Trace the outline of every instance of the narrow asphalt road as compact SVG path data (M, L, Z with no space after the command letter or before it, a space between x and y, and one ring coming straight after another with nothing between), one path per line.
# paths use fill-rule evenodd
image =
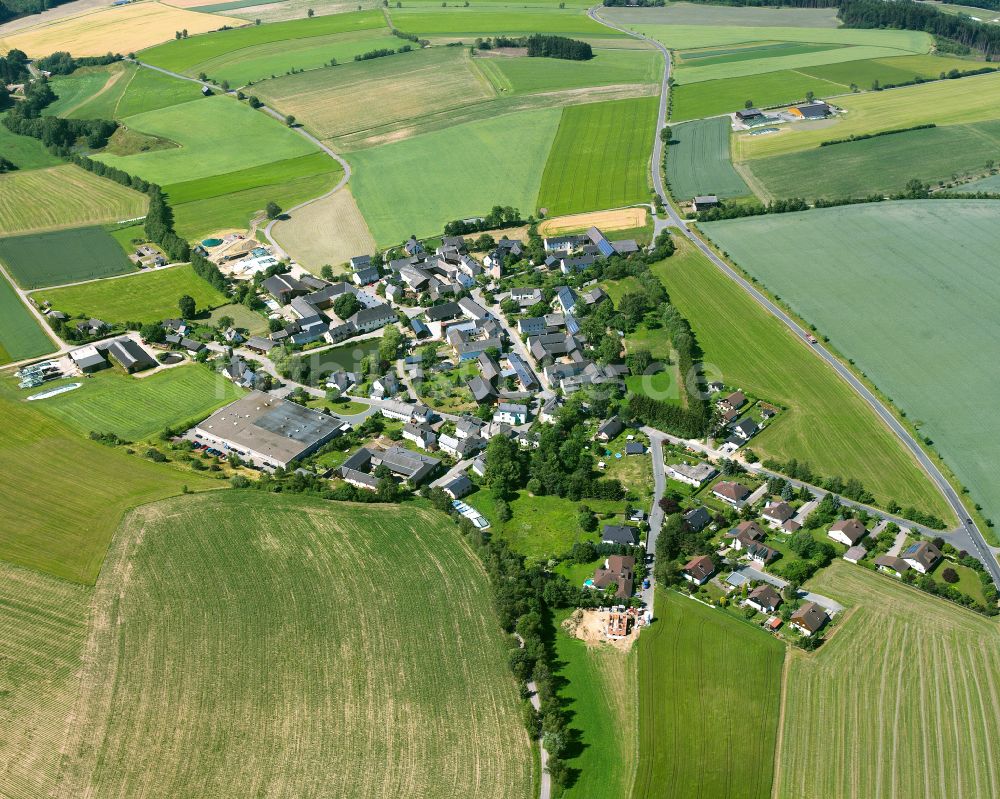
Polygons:
M965 548L985 565L996 585L1000 586L1000 566L982 532L971 518L957 493L937 466L914 438L885 405L835 356L819 343L811 347L871 408L902 442L939 489L958 519L961 534L956 538L967 541ZM661 172L663 145L659 133L666 123L666 116L671 64L669 50L660 42L609 22L599 15L595 7L587 12L592 19L622 33L649 42L661 51L666 62L661 87L659 112L651 167L654 187L663 202L670 220L715 266L747 292L766 310L804 341L809 333L714 252L704 240L691 229L670 204L664 188Z

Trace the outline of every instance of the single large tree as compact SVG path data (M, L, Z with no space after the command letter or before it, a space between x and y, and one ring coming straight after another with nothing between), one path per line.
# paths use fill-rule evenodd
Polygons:
M178 301L178 307L182 318L187 319L192 319L196 313L196 302L190 295L182 295Z

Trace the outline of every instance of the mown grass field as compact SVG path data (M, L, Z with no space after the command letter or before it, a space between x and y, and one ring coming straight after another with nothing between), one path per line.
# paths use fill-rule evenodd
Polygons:
M70 164L44 169L11 172L0 176L0 235L20 234L132 219L144 215L148 204L147 196Z
M31 137L17 135L8 130L5 126L0 125L0 150L6 158L15 164L19 170L26 170L57 166L66 162L50 153L46 147L38 140Z
M732 165L730 150L730 123L727 117L686 123L671 128L672 140L667 151L667 176L671 193L678 199L689 199L697 195L712 194L726 198L750 195L751 191Z
M185 294L195 299L199 312L211 309L226 303L226 297L193 272L192 267L185 265L117 278L35 292L32 296L39 303L50 301L53 308L73 316L95 316L109 323L130 321L153 322L178 316L178 298Z
M671 49L685 50L704 47L733 45L750 42L802 42L871 47L881 47L913 53L929 53L931 42L929 35L917 31L838 28L810 28L775 26L709 25L686 25L638 24L628 23L630 28L659 41ZM617 19L615 14L607 13L608 20Z
M496 95L487 79L478 72L465 48L433 48L269 80L256 87L257 96L284 113L290 113L320 138L330 138L360 131L403 126L415 117L492 98Z
M974 175L988 171L987 162L994 162L1000 147L1000 120L962 125L952 125L908 132L748 161L748 167L772 197L800 196L804 189L810 198L833 198L902 192L909 180L916 178L931 185L952 180L952 176Z
M1000 766L992 754L1000 723L995 707L1000 686L993 663L1000 640L996 619L990 620L865 570L837 561L810 582L810 589L835 597L856 608L831 640L816 653L790 652L775 796L785 799L818 799L831 796L875 799L882 797L989 796L1000 782Z
M667 795L679 797L725 796L743 799L766 799L771 795L773 758L778 722L781 676L785 645L762 631L677 594L658 590L656 600L657 620L640 637L636 647L639 693L639 760L632 796L638 799Z
M506 34L554 33L568 35L588 35L614 39L620 34L590 19L581 8L521 7L517 10L452 6L445 9L432 7L407 7L390 10L393 25L400 30L422 36L454 37L463 34L473 34L485 37Z
M91 226L4 238L0 238L0 258L16 282L23 288L30 289L128 273L135 268L115 239L101 227Z
M759 456L807 461L818 474L858 478L880 501L897 500L903 507L912 505L951 520L951 513L930 481L902 445L843 381L799 340L689 244L678 237L678 254L653 268L665 284L674 304L689 319L704 356L707 374L787 408L750 445Z
M876 80L882 85L911 81L917 76L927 79L936 78L952 69L965 70L974 69L984 65L965 59L926 54L928 55L910 55L811 67L804 67L799 70L804 73L849 87L853 84L863 90L869 90Z
M113 112L114 118L126 118L201 98L201 93L197 84L179 80L150 69L137 69L132 75L120 99L116 101Z
M336 34L385 28L385 19L379 10L370 10L357 13L339 14L306 18L304 12L301 19L256 26L240 27L182 40L170 41L148 49L139 54L140 60L174 72L198 72L201 65L224 56L242 52L253 60L256 48L283 41L290 54L305 40ZM225 77L215 75L209 71L211 77Z
M793 71L780 71L745 77L675 86L671 92L671 120L681 121L732 113L743 108L746 101L761 107L788 104L803 100L811 90L818 98L842 93L847 90L841 85Z
M375 241L349 187L345 187L329 197L319 200L292 214L288 220L279 222L272 231L277 241L304 267L318 273L325 263L335 267L343 264L355 255L372 252L376 249Z
M70 793L159 797L273 794L299 797L468 796L529 798L533 789L534 762L484 572L449 521L429 510L342 505L300 497L226 491L198 497L185 497L139 509L126 517L91 601L108 622L89 628L76 712L67 715L66 784Z
M1000 499L993 459L1000 437L983 419L988 415L989 398L1000 386L991 364L999 354L992 310L1000 296L991 262L1000 236L1000 204L989 201L941 201L854 206L760 219L763 224L715 223L705 226L705 231L743 267L826 335L844 356L851 358L927 437L989 516L1000 519ZM837 239L837 255L820 250L805 260L794 257L807 242L826 241ZM772 245L776 239L784 243L778 251ZM927 324L933 324L934 334L929 336Z
M763 136L738 135L735 150L738 160L746 160L808 149L817 146L822 140L908 127L933 121L937 126L985 121L996 118L996 106L1000 99L1000 74L993 74L935 82L883 92L864 93L840 98L835 102L849 112L832 124L809 129L793 125L783 126L782 132Z
M277 121L231 98L217 95L129 117L123 121L129 128L176 142L179 147L122 156L103 154L96 156L106 163L160 184L165 185L241 170L316 152L315 146Z
M487 76L499 94L518 94L620 84L649 84L655 90L663 69L662 57L656 50L624 50L596 49L594 58L588 61L576 62L552 58L522 57L476 57L472 63Z
M559 124L560 110L548 109L464 124L354 153L351 158L357 169L352 179L353 194L377 244L389 246L399 243L413 233L424 236L439 233L446 222L488 212L495 205L511 205L526 215L533 211L545 163Z
M15 48L20 49L32 57L40 57L66 48L68 43L72 43L72 54L78 56L99 56L111 52L125 52L136 51L173 38L176 31L186 29L192 35L206 32L225 25L241 25L244 21L217 15L208 15L173 7L156 2L147 2L118 7L99 8L85 13L39 24L0 38L0 52Z
M619 799L629 795L636 765L637 660L634 652L624 653L609 646L590 646L559 628L554 634L555 658L562 665L555 675L566 681L559 694L565 700L565 708L571 715L570 728L580 732L567 763L579 773L571 787L561 795L567 799ZM555 620L560 623L566 614L560 614Z
M538 194L537 208L548 208L548 216L597 210L650 201L649 162L651 155L658 99L651 97L567 107L563 109L557 133L547 160Z
M187 364L144 377L129 376L115 370L105 370L84 381L82 387L67 393L35 402L39 410L59 420L79 435L86 436L91 432L110 432L126 440L135 441L160 433L165 427L186 427L208 416L218 408L233 401L246 392L208 367L198 364Z
M53 351L55 347L51 339L44 333L39 324L24 305L7 279L0 274L0 364L41 355Z
M90 104L100 94L110 94L123 79L122 89L128 82L128 78L136 67L119 62L108 66L80 67L69 75L52 77L49 84L58 99L43 110L43 116L72 117L77 108ZM113 114L95 115L89 118L111 118ZM113 109L113 103L106 107Z
M11 380L0 382L0 408L5 424L5 434L0 441L0 470L5 476L0 485L0 500L7 515L18 523L0 525L0 559L50 574L64 580L93 584L103 563L107 545L125 510L136 505L181 493L183 484L194 490L219 486L218 482L190 472L182 472L87 440L22 399L28 393L19 391Z

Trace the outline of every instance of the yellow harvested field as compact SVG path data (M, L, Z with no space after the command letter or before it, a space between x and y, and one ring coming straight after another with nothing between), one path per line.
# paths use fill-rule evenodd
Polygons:
M70 48L74 56L95 56L113 52L125 53L139 50L174 38L175 31L186 29L192 35L215 30L225 25L235 27L248 24L245 20L175 8L156 2L141 2L118 7L107 7L27 28L0 39L0 52L18 48L34 58Z
M284 114L291 114L320 138L329 138L408 123L414 119L443 109L459 107L496 96L493 89L473 66L465 48L431 48L425 50L296 74L262 82L257 86L256 95Z
M69 164L46 169L8 173L0 176L0 234L7 235L51 230L132 219L144 215L147 207L147 196Z
M594 225L604 231L611 231L635 228L644 226L647 220L648 212L646 208L623 208L613 210L575 214L548 219L539 224L538 230L541 235L553 235L561 233L586 229Z
M273 229L273 234L280 245L302 266L317 273L325 263L337 267L356 255L374 252L376 248L375 242L349 188L346 187L325 198L318 200L291 214L289 220L279 222Z

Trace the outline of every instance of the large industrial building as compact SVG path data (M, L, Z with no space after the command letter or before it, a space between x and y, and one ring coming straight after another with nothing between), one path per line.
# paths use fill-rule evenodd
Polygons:
M340 419L258 391L254 391L220 410L196 426L195 435L210 444L220 445L260 464L275 467L286 467L293 462L312 453L347 429L348 425Z

